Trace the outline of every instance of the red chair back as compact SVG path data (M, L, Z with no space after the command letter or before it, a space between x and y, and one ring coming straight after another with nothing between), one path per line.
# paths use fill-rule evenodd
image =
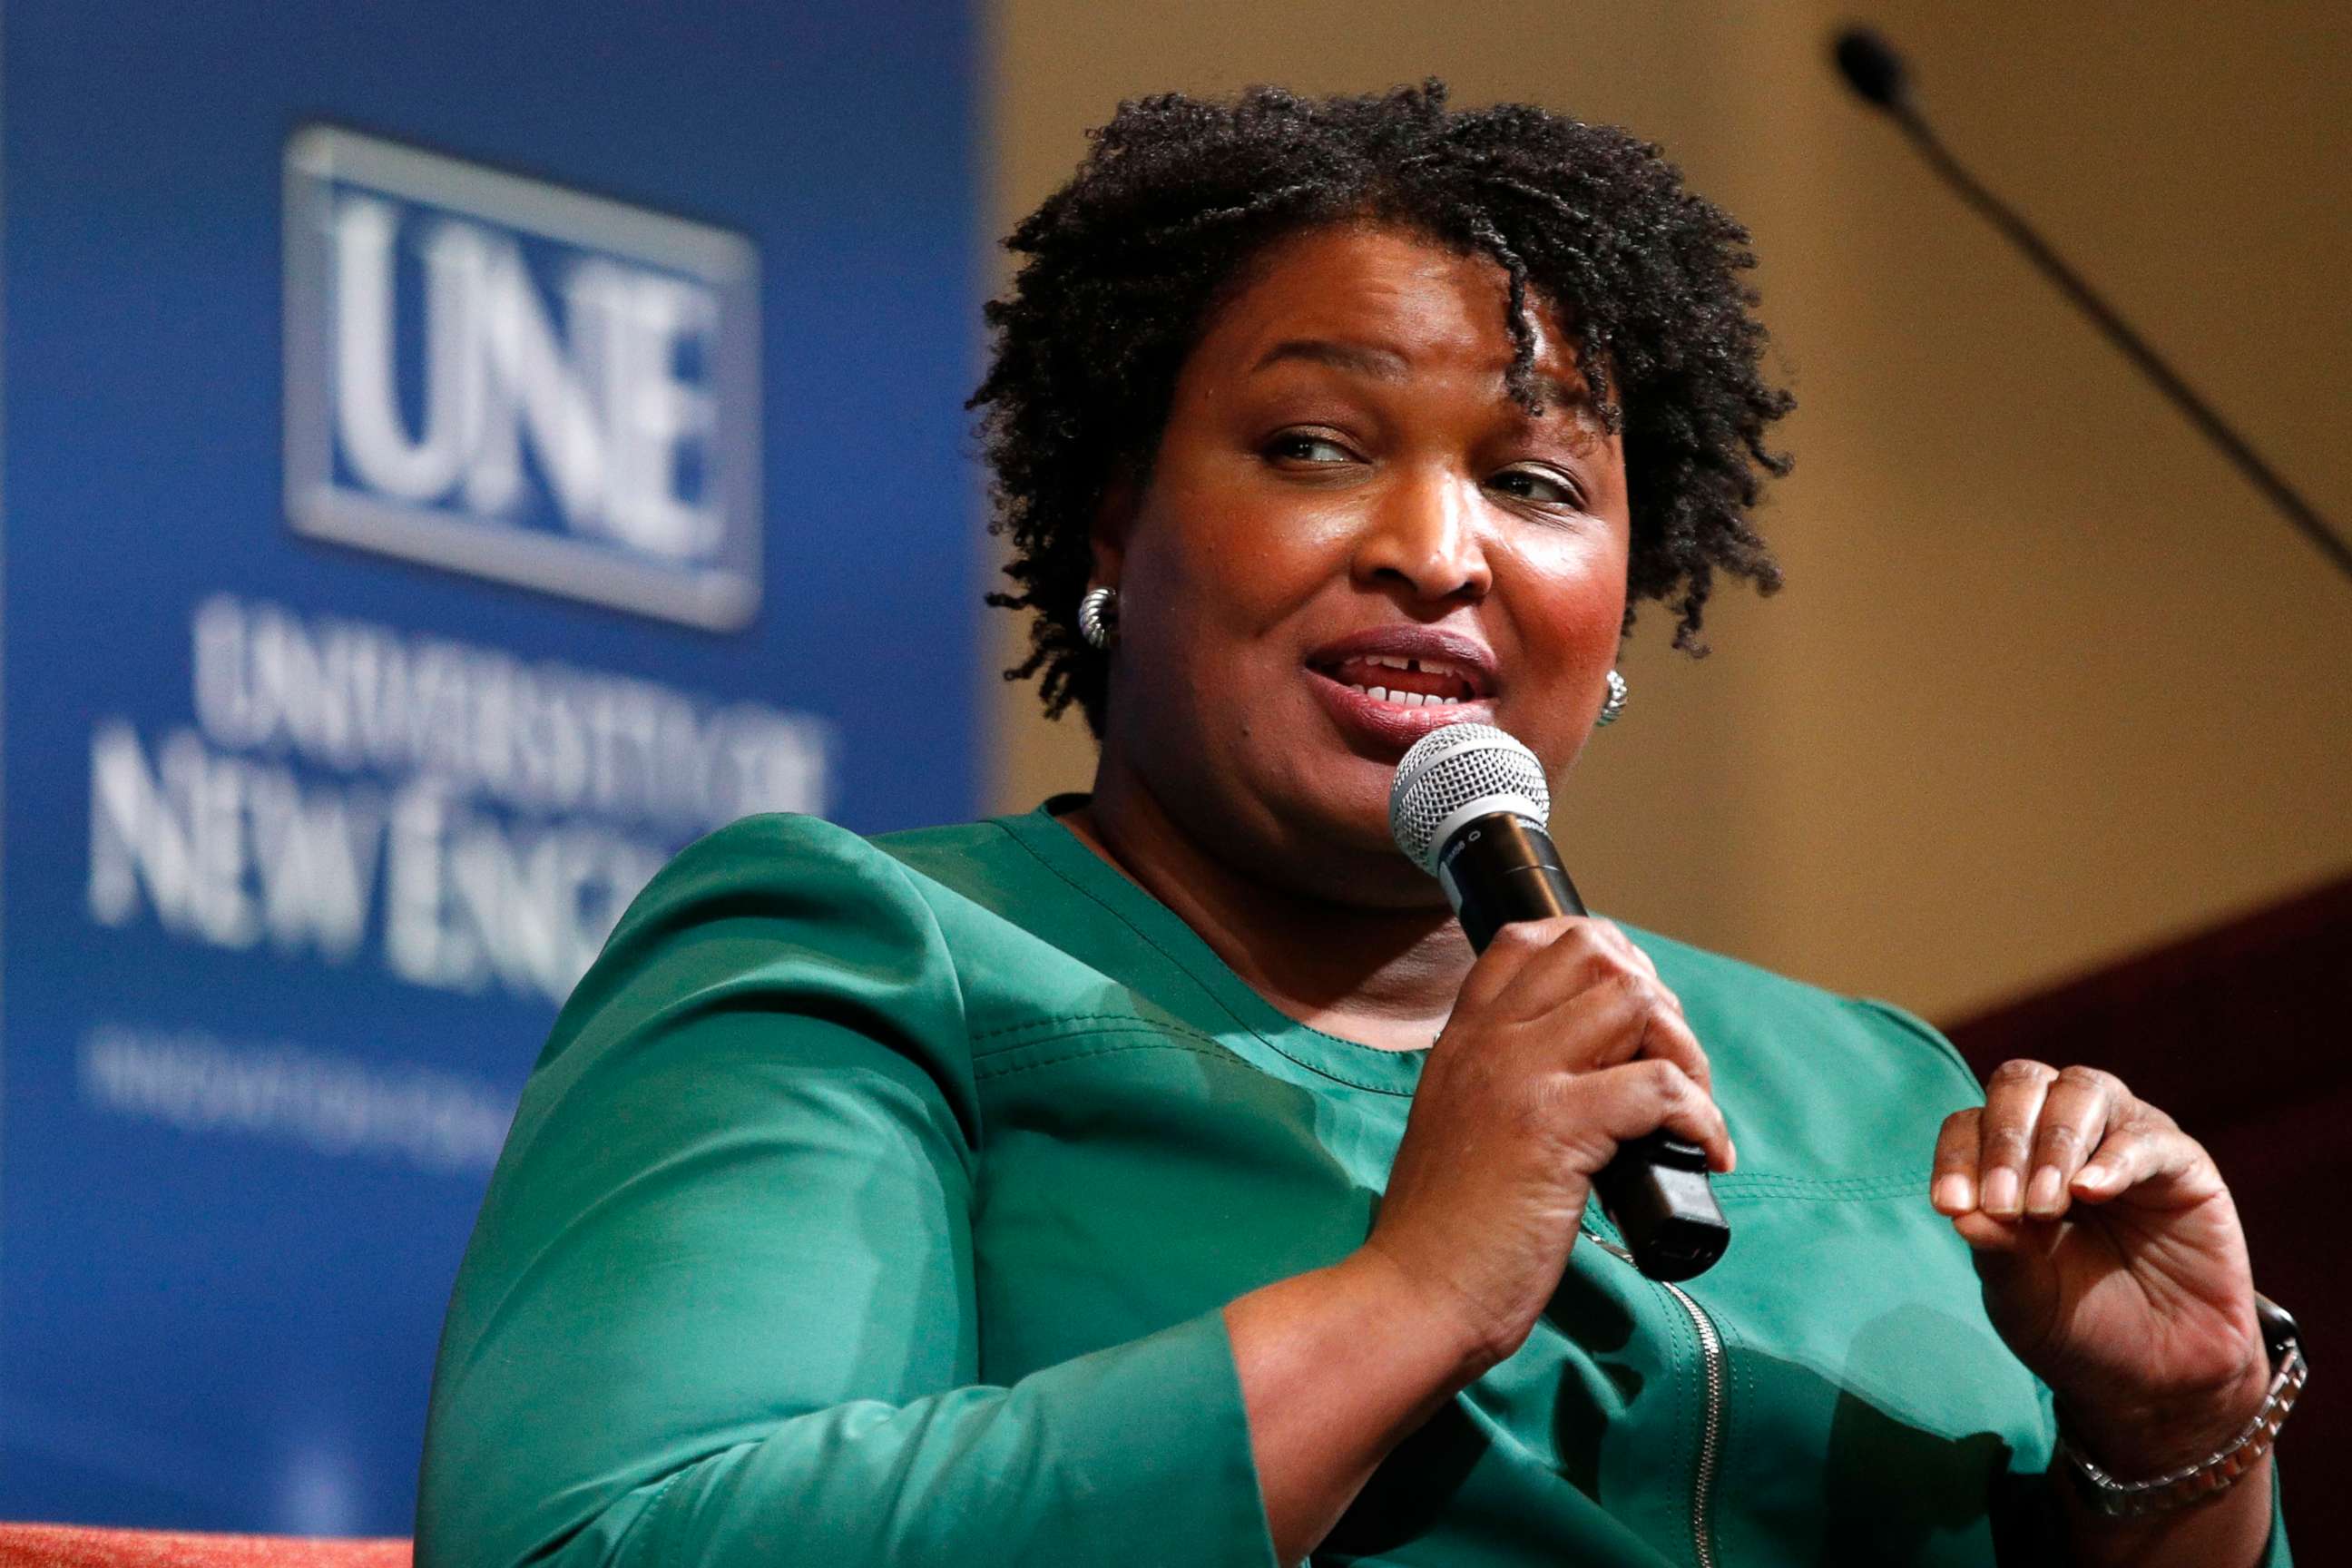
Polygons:
M404 1539L340 1540L118 1530L53 1524L0 1524L0 1568L412 1568L412 1542Z

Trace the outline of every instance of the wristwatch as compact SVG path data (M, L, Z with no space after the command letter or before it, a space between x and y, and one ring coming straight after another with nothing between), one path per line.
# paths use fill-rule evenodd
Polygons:
M2263 1404L2232 1441L2199 1462L2143 1481L2121 1482L2099 1467L2061 1433L2056 1447L2072 1464L2085 1497L2098 1510L2112 1517L2137 1517L2169 1510L2209 1499L2230 1488L2272 1449L2277 1434L2307 1380L2307 1369L2294 1317L2257 1291L2255 1298L2257 1318L2273 1374Z

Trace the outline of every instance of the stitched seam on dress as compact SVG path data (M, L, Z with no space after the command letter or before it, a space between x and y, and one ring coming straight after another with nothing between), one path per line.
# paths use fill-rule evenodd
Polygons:
M1266 1047L1300 1068L1326 1079L1370 1092L1410 1099L1412 1090L1392 1089L1350 1078L1299 1058L1242 1016L1211 984L1118 910L1062 871L1009 827L998 825L1024 851L1070 889L1105 910L1195 985L1205 996ZM1363 1048L1357 1044L1292 1021L1294 1026L1341 1045Z
M1002 1042L974 1054L974 1063L1060 1037L1081 1034L1130 1032L1137 1029L1179 1037L1222 1049L1228 1048L1213 1036L1177 1021L1160 1022L1131 1012L1058 1015L996 1026L973 1034L972 1041L992 1040ZM1035 1036L1028 1040L1016 1037L1024 1035Z
M1737 1361L1731 1356L1730 1348L1736 1336L1744 1347L1748 1343L1743 1336L1737 1336L1721 1317L1716 1319L1718 1331L1726 1335L1726 1360L1732 1375L1733 1389L1739 1391L1737 1399L1728 1399L1725 1414L1723 1437L1718 1452L1715 1480L1718 1493L1726 1489L1731 1443L1738 1427L1738 1414L1754 1409L1756 1397L1753 1369L1754 1353Z
M656 1561L675 1561L680 1568L691 1568L682 1557L674 1557L670 1548L683 1543L667 1540L672 1511L670 1500L688 1471L693 1467L674 1472L662 1482L647 1504L642 1519Z
M1140 1021L1136 1014L1119 1012L1064 1014L1031 1018L973 1031L971 1037L976 1041L1016 1034L1030 1030L1051 1029L1066 1023L1084 1023L1115 1021Z
M965 1041L965 1062L971 1062L971 1012L961 967L947 940L937 909L917 883L918 873L884 850L880 856L922 911L931 936L946 963L947 973L953 986L957 1021L962 1026ZM975 1081L974 1123L968 1139L963 1140L966 1151L975 1159L987 1141L987 1130L979 1121ZM951 1100L949 1107L951 1121L955 1115Z
M1686 1369L1682 1350L1686 1346L1698 1375L1703 1379L1704 1347L1685 1309L1664 1285L1641 1273L1633 1263L1611 1253L1612 1259L1631 1270L1651 1296L1654 1308L1665 1320L1669 1342L1666 1365L1675 1386L1673 1418L1680 1447L1686 1439L1691 1455L1690 1490L1696 1488L1697 1428L1691 1425L1693 1397L1685 1393ZM1703 1380L1696 1397L1704 1399Z
M1093 1057L1144 1050L1161 1049L1181 1052L1223 1063L1244 1072L1257 1073L1257 1069L1228 1051L1168 1040L1151 1030L1133 1031L1152 1037L1130 1043L1102 1045L1039 1059L994 1068L985 1073L976 1073L976 1081L992 1081L1023 1072L1036 1070Z
M1718 1178L1719 1184L1728 1186L1769 1184L1787 1185L1792 1184L1832 1189L1862 1187L1883 1184L1893 1180L1905 1179L1900 1173L1882 1171L1874 1173L1840 1176L1814 1176L1780 1173L1764 1172Z
M1746 1195L1800 1202L1869 1201L1925 1191L1925 1173L1867 1178L1814 1179L1765 1175L1716 1180L1716 1190L1720 1198L1735 1198Z
M1676 1347L1688 1345L1690 1365L1686 1368L1679 1347L1671 1358L1676 1392L1676 1424L1679 1446L1685 1446L1690 1458L1686 1492L1696 1497L1705 1414L1702 1406L1705 1400L1704 1344L1682 1303L1661 1285L1643 1277L1654 1299L1674 1326L1673 1339ZM1698 1568L1696 1520L1687 1509L1685 1517L1690 1540L1693 1568Z
M1032 1038L1010 1040L973 1058L976 1070L982 1062L993 1062L1064 1039L1139 1034L1192 1043L1171 1048L1204 1049L1229 1056L1234 1054L1222 1040L1180 1025L1163 1026L1127 1014L1101 1016L1111 1023L1081 1022L1070 1026L1056 1026Z

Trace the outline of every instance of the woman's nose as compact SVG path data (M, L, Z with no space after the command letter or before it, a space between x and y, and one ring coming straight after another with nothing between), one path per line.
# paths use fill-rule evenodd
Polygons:
M1477 523L1479 498L1475 487L1441 477L1399 485L1383 496L1369 518L1354 558L1354 575L1367 586L1397 586L1408 589L1413 596L1429 601L1483 599L1491 585L1491 576Z

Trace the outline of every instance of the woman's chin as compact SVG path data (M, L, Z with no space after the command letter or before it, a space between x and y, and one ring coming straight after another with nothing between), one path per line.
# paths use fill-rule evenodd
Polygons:
M1277 835L1255 869L1265 879L1340 903L1394 908L1410 907L1436 895L1436 884L1397 847L1388 819L1388 800L1393 768L1359 756L1343 755L1309 776L1286 780L1283 802L1276 807Z

